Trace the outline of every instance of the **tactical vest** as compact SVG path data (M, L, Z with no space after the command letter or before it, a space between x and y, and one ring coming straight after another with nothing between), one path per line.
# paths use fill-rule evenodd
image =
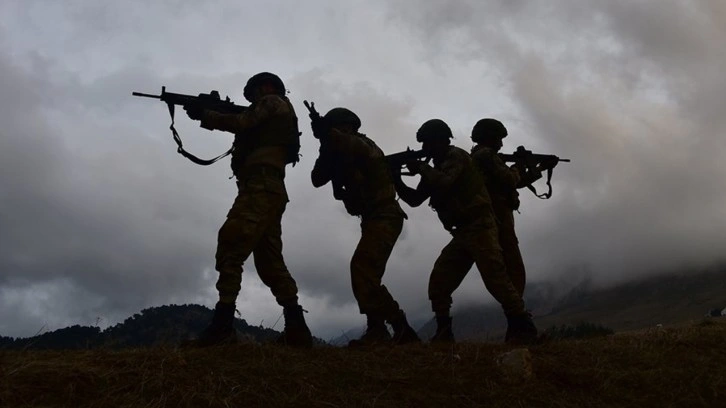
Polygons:
M488 160L493 160L495 165L506 166L500 157L492 150L486 146L478 145L473 148L471 155L474 161L475 166L478 170L482 177L487 190L490 196L493 206L501 208L503 207L513 211L518 210L520 203L519 194L516 188L512 188L504 185L492 177L487 175L484 167L480 165L481 161Z
M393 204L398 205L395 199L396 195L395 189L388 165L381 149L370 139L363 135L357 135L369 145L371 149L377 152L377 157L367 157L354 160L339 159L336 164L340 166L338 170L343 176L341 180L345 191L342 198L348 213L355 216L361 216L370 214L380 211L383 206Z
M287 104L290 111L290 115L275 117L270 120L265 120L257 126L241 134L235 134L234 149L232 153L231 165L233 173L237 175L244 166L246 160L250 153L259 148L263 147L282 146L286 148L287 154L286 163L297 163L299 159L300 140L299 142L300 133L298 127L298 121L292 105L287 97L280 97ZM254 104L249 107L254 110Z
M462 227L469 224L491 212L490 205L490 200L482 178L468 153L458 147L452 146L442 162L434 162L434 168L441 169L444 161L453 160L461 160L466 162L459 176L449 188L432 191L429 204L434 210L445 228L450 231L456 227Z

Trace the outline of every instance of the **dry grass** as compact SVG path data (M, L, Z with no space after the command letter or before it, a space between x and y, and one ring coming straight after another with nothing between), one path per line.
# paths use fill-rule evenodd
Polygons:
M56 352L24 351L0 351L0 407L247 407L251 406L334 407L422 407L426 406L489 407L669 407L726 407L726 365L726 322L720 321L713 324L696 324L689 327L659 329L587 340L554 342L531 348L535 377L518 385L505 382L496 363L496 357L511 348L498 344L473 343L437 347L422 345L359 351L333 348L317 348L309 351L291 350L271 345L248 344L210 349L169 349L159 348L112 351L101 350Z

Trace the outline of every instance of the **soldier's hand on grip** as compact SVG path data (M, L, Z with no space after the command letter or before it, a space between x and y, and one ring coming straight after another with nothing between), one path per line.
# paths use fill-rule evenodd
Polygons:
M204 110L201 106L193 104L189 104L191 105L186 105L185 104L184 109L186 112L188 117L193 120L200 120L202 119Z
M406 167L411 174L414 175L419 174L424 163L421 162L417 160L412 160L407 162L406 163Z

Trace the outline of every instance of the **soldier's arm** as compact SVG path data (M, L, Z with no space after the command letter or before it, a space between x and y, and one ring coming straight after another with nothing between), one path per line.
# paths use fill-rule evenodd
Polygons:
M516 189L521 180L520 172L514 167L510 168L505 163L495 152L489 149L483 149L472 155L474 162L486 176L496 184L512 189Z
M333 163L329 154L321 147L319 156L316 161L313 169L311 173L311 178L313 186L317 188L322 186L328 183L332 179L333 169Z
M430 194L427 190L422 180L418 185L416 189L411 188L404 183L399 175L398 177L393 176L396 191L401 199L402 200L412 207L418 207L430 197Z
M453 155L443 161L440 170L434 168L427 164L421 164L419 173L420 172L422 179L422 184L424 181L426 185L434 189L447 189L454 183L461 174L466 163L461 159Z
M205 110L202 116L201 121L202 126L209 129L215 129L229 132L239 134L273 117L291 113L288 104L276 95L266 95L260 99L258 103L254 105L253 109L249 109L237 114L226 114Z

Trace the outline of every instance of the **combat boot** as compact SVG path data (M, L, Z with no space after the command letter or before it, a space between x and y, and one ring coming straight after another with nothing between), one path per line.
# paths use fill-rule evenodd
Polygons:
M505 342L509 344L518 345L536 344L538 340L538 331L532 320L531 315L527 312L517 315L507 316L508 327L505 336Z
M399 345L414 343L420 343L420 339L414 329L409 324L403 311L400 309L396 317L388 322L392 326L394 333L392 340L394 344Z
M349 341L348 347L362 347L389 343L391 339L390 334L385 324L384 318L378 315L369 314L367 317L367 328L365 333L360 338Z
M282 334L277 338L277 343L293 347L308 348L312 348L312 335L305 321L302 307L298 305L284 307L283 312L285 320L285 327Z
M452 317L448 316L436 316L437 328L436 332L431 339L431 343L451 343L455 342L452 327Z
M189 342L188 345L200 347L205 347L226 344L231 344L237 342L237 335L233 325L234 319L235 305L226 303L218 302L215 307L213 318L209 326L202 331L197 339Z

